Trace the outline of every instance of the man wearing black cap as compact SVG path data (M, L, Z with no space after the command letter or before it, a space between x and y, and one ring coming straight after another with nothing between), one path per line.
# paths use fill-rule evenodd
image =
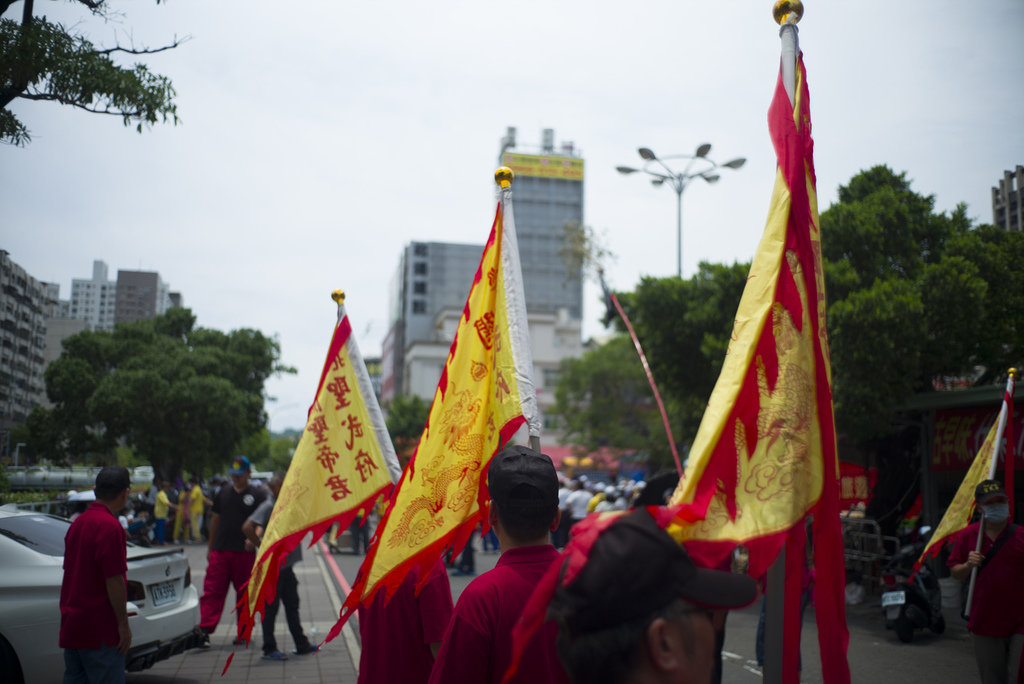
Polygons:
M64 571L59 602L61 615L59 646L64 649L65 670L64 683L125 682L125 657L131 645L132 636L127 617L126 560L126 535L116 515L125 505L130 492L130 476L123 466L106 466L97 475L95 486L96 501L71 524L65 538Z
M566 551L566 561L560 567L560 575L546 614L558 625L558 652L574 683L605 684L660 682L709 684L714 667L715 632L724 622L725 610L745 606L756 598L756 585L751 577L696 567L683 547L664 531L644 508L624 515L606 514L603 520L588 521Z
M488 473L488 484L491 500L487 518L499 539L501 556L495 568L479 576L465 589L456 605L431 674L430 684L476 684L501 682L511 662L512 631L537 583L559 555L550 541L550 532L557 529L560 520L557 474L549 457L522 446L514 446L498 453L491 461ZM552 624L544 626L527 644L519 670L510 682L540 684L569 682L558 659L555 645L556 627Z
M977 507L983 512L985 526L981 552L976 551L981 522L965 527L958 536L948 560L951 574L956 580L967 580L974 567L978 568L968 628L972 635L972 641L981 679L984 684L1016 682L1021 671L1022 647L1024 643L1024 535L1024 529L1009 522L1008 498L999 481L985 480L977 486L975 494Z

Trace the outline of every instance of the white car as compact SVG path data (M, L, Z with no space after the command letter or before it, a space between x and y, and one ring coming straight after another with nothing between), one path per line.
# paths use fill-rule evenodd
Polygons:
M59 599L63 573L64 539L70 524L65 518L19 510L13 505L0 506L0 679L11 684L61 681L64 669L63 651L58 645L60 620ZM199 600L196 588L192 586L190 567L182 548L146 548L128 544L128 613L133 639L126 661L127 671L143 670L160 661L199 645L201 638Z

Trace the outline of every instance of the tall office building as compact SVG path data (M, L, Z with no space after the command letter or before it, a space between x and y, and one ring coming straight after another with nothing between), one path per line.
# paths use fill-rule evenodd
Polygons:
M1024 229L1024 185L1024 166L1017 165L1014 172L1004 170L1004 178L999 181L998 187L992 187L992 193L993 223L1007 231L1019 231Z
M555 313L566 308L571 319L581 319L583 290L581 272L569 272L561 253L564 242L566 222L583 223L584 177L584 160L579 157L572 142L563 142L556 152L553 129L544 129L540 148L522 148L517 145L516 129L510 126L501 142L500 162L512 169L515 175L512 187L512 199L523 273L527 310L533 313Z
M571 272L562 258L566 222L583 222L583 160L577 156L572 143L564 143L556 154L552 129L545 130L540 147L526 151L516 148L515 129L509 128L499 155L502 163L513 168L512 202L521 261L538 403L543 423L542 442L551 443L557 425L547 411L554 403L554 388L562 359L581 355L582 281L580 272ZM429 402L433 399L484 246L431 242L413 242L404 248L390 290L389 332L384 341L382 363L382 397L385 402L402 395L417 395Z
M0 250L0 428L7 428L24 422L32 408L40 404L46 396L43 375L47 331L46 317L59 308L59 286L39 281L27 274L25 270L11 259L8 251Z
M115 323L116 282L108 279L108 267L104 261L96 260L93 263L93 274L91 279L73 279L72 284L69 317L87 322L88 329L99 331L112 331Z

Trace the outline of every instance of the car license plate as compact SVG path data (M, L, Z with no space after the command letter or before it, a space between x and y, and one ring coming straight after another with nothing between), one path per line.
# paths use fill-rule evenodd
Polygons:
M905 602L905 591L895 591L893 592L882 593L881 602L882 607L903 605Z
M172 580L151 586L151 590L153 599L153 605L158 606L175 601L176 597L175 583Z

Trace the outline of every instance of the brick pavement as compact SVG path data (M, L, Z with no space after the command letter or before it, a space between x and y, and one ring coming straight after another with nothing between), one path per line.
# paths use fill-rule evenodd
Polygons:
M239 683L292 682L299 684L332 683L355 684L356 672L346 639L340 636L326 645L316 654L298 657L290 652L294 648L282 608L279 612L275 624L275 635L279 648L289 654L289 660L282 662L262 660L262 628L258 624L253 631L254 643L248 648L232 645L234 617L233 591L229 591L221 623L211 637L211 649L194 649L156 664L153 668L137 673L128 673L127 680L130 684L161 684L170 682L235 684ZM322 573L316 552L304 548L304 560L294 567L299 582L300 612L305 633L312 641L321 642L337 619L338 596L328 578ZM189 558L193 580L201 595L206 565L206 545L184 546ZM227 674L221 676L224 665L232 651L235 655Z

